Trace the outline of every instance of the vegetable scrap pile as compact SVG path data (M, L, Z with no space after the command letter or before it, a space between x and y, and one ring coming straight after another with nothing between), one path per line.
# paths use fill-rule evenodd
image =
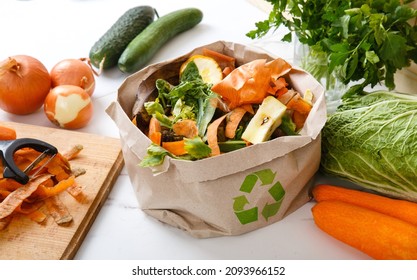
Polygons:
M12 179L7 178L3 178L3 167L0 163L0 230L7 228L14 215L24 215L34 221L41 224L46 222L48 215L52 216L55 221L58 225L68 225L73 219L70 212L60 198L60 194L65 191L78 201L82 202L85 198L82 186L77 182L76 177L84 174L85 170L71 167L70 161L76 157L81 152L83 147L80 145L76 145L67 151L56 155L52 158L45 158L28 174L31 179L27 184L23 185ZM22 171L39 156L41 153L31 148L23 148L16 151L14 155L14 161ZM16 135L15 131L11 128L0 126L0 141L5 140L11 140L15 139Z
M235 58L205 48L202 53L191 56L182 65L179 70L179 83L174 85L163 79L157 79L156 86L158 93L154 100L148 100L140 112L132 120L152 141L147 154L139 165L145 167L161 165L166 155L177 159L196 160L219 155L252 145L261 143L281 136L298 135L304 124L313 105L314 94L308 90L301 94L290 86L287 74L293 68L284 60L279 58L274 60L258 59L237 67Z

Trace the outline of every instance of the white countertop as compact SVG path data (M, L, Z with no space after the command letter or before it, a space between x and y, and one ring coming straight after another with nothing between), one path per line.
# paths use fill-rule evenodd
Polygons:
M244 35L255 27L255 22L266 19L267 14L247 0L164 0L117 0L62 0L58 1L36 0L29 1L3 0L0 3L0 61L11 55L26 54L38 58L50 70L54 64L63 59L87 57L91 47L106 30L129 8L139 5L151 5L162 15L180 8L193 7L200 8L204 14L204 20L193 29L176 37L160 50L150 63L157 62L176 57L190 51L196 47L220 40L230 41L260 46L291 62L292 56L292 45L269 39L252 40ZM201 259L281 259L285 260L330 259L370 259L366 255L332 238L319 230L314 224L311 213L312 201L281 221L267 227L240 236L197 239L180 230L164 224L145 214L140 210L125 168L123 170L74 259L82 260L91 259L100 260ZM127 76L115 68L96 78L96 89L92 99L95 109L94 117L89 125L79 131L119 138L118 129L104 110L117 96L117 89ZM0 120L54 127L41 110L33 114L24 116L13 115L0 111Z

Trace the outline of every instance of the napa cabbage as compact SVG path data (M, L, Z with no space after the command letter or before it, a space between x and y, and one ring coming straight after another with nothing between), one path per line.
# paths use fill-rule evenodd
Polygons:
M367 189L390 196L413 201L417 201L417 96L384 91L377 91L369 93L357 93L343 98L341 106L332 114L328 118L322 132L322 149L321 170L327 174L334 175L348 180Z

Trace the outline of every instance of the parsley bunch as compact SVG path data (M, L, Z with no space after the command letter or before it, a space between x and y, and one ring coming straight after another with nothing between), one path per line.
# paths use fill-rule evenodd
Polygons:
M297 36L300 43L308 45L315 55L323 57L327 60L327 67L314 72L316 78L326 77L337 68L339 77L344 84L356 82L349 91L363 90L368 85L374 86L383 82L388 89L395 89L394 74L397 70L410 66L412 61L417 62L417 10L412 8L408 4L414 0L354 0L350 1L344 0L265 0L272 4L272 9L267 20L256 23L256 29L245 34L252 39L264 36L271 30L275 30L282 26L287 27L289 31L282 39L282 41L291 42L293 33Z

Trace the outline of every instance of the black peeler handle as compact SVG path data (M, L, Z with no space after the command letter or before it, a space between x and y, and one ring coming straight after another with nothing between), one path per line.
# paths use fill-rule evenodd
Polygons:
M5 167L3 173L3 178L9 178L13 179L22 184L26 184L29 180L28 175L18 168L14 161L13 157L15 152L20 149L25 148L31 148L39 152L47 154L53 156L57 154L58 152L57 148L48 143L37 139L29 138L20 138L15 140L9 141L5 141L2 143L0 143L0 151L3 157L3 161L5 162Z

